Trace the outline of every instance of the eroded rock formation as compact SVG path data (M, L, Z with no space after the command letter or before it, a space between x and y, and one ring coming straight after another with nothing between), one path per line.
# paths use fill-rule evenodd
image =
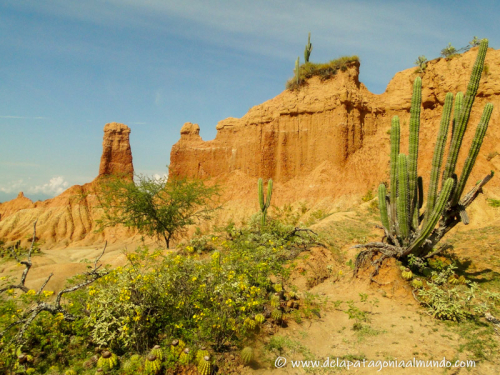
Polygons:
M309 80L305 86L296 91L286 90L276 97L250 109L241 119L231 118L220 121L216 126L217 134L214 140L204 142L199 135L199 126L188 123L181 128L181 139L172 147L170 170L171 174L203 178L214 177L228 185L226 197L255 206L257 181L258 177L273 178L275 184L274 205L300 200L317 201L327 197L338 197L351 194L364 194L388 179L389 151L389 131L392 116L399 115L402 125L402 152L407 153L409 113L413 82L418 73L412 68L396 74L382 95L371 94L359 80L359 63L352 63L345 72L340 72L332 79L322 82L316 77ZM437 59L428 63L425 73L421 74L423 82L423 106L421 118L419 173L427 181L446 92L465 91L477 52L475 48L451 60ZM496 152L500 153L500 51L489 49L486 59L487 71L483 74L458 165L460 171L484 106L488 102L492 102L495 106L486 138L469 182L469 187L492 170L500 170L500 156L488 158ZM500 179L496 178L488 184L488 188L500 188Z
M133 173L132 157L129 140L130 129L126 125L114 123L104 125L103 151L98 176L94 181L81 186L77 185L71 187L58 196L44 201L33 202L24 196L22 192L13 200L0 204L0 238L10 241L16 241L21 240L23 245L27 244L32 235L34 221L37 220L37 237L44 243L44 247L65 246L72 244L88 245L108 239L112 241L128 233L123 228L113 229L108 229L103 233L93 233L96 228L95 219L99 217L101 213L96 207L98 202L94 193L97 180L102 176L116 173L131 177Z
M129 135L131 131L129 127L123 124L114 122L106 124L104 128L103 151L101 158L98 177L114 174L124 174L129 176L133 176L133 170L132 156L129 138Z

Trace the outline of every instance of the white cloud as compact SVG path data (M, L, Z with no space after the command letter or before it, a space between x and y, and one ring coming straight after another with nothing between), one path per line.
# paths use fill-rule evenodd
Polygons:
M26 187L26 184L23 179L18 179L20 180L10 182L6 185L2 186L0 186L0 191L4 193L16 193L22 191L22 189Z
M167 173L161 174L163 175L156 173L152 176L153 179L158 181L159 180L166 180L168 179L168 175Z
M22 179L8 183L0 187L0 192L7 193L17 193L22 191L28 194L43 194L49 196L55 196L61 193L69 187L69 183L61 176L57 176L50 179L51 180L47 183L33 186L29 186L29 183Z
M41 185L34 186L29 188L27 192L31 194L36 194L41 193L54 196L60 194L69 187L69 183L61 176L57 176L50 179L48 183Z

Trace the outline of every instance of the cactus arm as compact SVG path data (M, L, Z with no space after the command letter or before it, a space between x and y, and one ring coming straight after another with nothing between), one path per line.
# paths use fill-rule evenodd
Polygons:
M258 183L258 195L261 212L262 211L264 210L264 201L263 186L263 182L262 178L259 178Z
M380 215L383 226L384 226L388 233L390 233L390 227L388 213L386 201L386 188L384 184L380 184L378 190L378 196Z
M485 58L488 47L488 39L482 39L479 48L478 54L474 65L469 83L467 89L464 100L464 107L462 113L460 117L460 122L465 123L465 128L469 120L471 110L479 87L479 83L481 78L484 65Z
M266 202L265 207L266 205L266 210L270 205L272 193L273 183L272 179L269 179L268 183L267 196Z
M415 230L419 227L420 221L420 214L419 210L421 209L423 202L423 180L421 176L419 176L417 180L417 190L416 205L414 209L413 218L413 227Z
M413 242L405 251L403 255L409 254L414 250L418 248L423 245L426 240L429 236L436 225L444 210L453 188L454 182L453 178L449 178L445 183L435 206L431 215L418 236Z
M437 193L439 180L439 176L445 148L453 101L453 94L449 93L445 96L445 100L441 122L435 147L432 163L428 195L427 200L427 204L424 221L424 227L427 222L434 208L437 197Z
M422 83L420 77L416 77L413 87L413 92L410 113L410 128L409 151L408 164L409 186L409 199L410 209L409 214L412 218L417 204L417 172L418 150L419 136L420 120L421 98Z
M450 177L454 172L459 152L465 131L466 130L472 107L478 89L488 45L488 40L484 38L481 42L476 60L467 89L460 114L457 119L453 131L453 135L448 156L447 162L443 176L443 181Z
M397 161L399 153L400 145L400 125L398 116L393 116L391 124L391 133L390 140L391 144L390 165L390 190L390 203L391 230L396 224L396 213L397 183ZM394 230L390 233L394 234Z
M453 197L452 202L452 206L458 203L465 187L466 183L474 165L488 127L489 121L491 117L493 106L490 102L485 107L482 116L478 125L476 131L468 156L463 167L462 173Z
M261 212L261 226L264 227L265 225L267 213L267 209L269 208L271 200L272 193L272 189L273 183L271 178L268 182L267 198L265 202L264 201L263 182L262 178L259 178L258 183L258 191L259 201Z
M400 232L403 242L408 239L409 235L409 194L408 187L409 183L408 179L408 175L407 156L401 153L398 157L398 191L397 214L397 219Z
M463 108L463 94L462 92L458 92L455 97L455 103L454 116L452 124L452 129L451 138L449 139L453 139L453 137L455 130L455 126L458 121L461 112Z
M304 53L305 63L308 63L309 61L309 59L312 49L313 48L311 43L310 42L311 33L309 31L308 38L308 42L306 45Z
M423 205L423 191L424 193L423 186L423 180L421 176L419 176L417 181L418 183L418 209L421 209Z

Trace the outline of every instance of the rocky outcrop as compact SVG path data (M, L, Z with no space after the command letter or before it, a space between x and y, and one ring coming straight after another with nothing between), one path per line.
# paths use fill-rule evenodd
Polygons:
M95 188L99 178L112 174L118 174L132 177L133 173L132 157L129 140L130 129L126 125L115 123L105 124L104 130L103 149L98 177L93 181L82 186L76 185L71 187L58 196L44 201L33 202L21 193L13 200L0 204L0 238L12 242L21 240L23 245L27 244L33 233L33 223L37 219L37 236L45 248L66 246L70 244L75 245L88 245L108 240L112 242L122 237L130 236L130 232L123 228L107 229L102 233L95 233L96 225L95 221L102 214L98 208L98 201L95 195Z
M198 126L187 123L181 129L181 139L172 147L170 171L173 175L207 178L213 177L227 185L226 198L256 206L256 184L259 177L275 181L274 205L300 200L317 201L329 197L337 198L344 195L364 194L388 179L389 151L389 133L391 118L398 114L402 124L402 152L407 153L409 113L413 81L418 74L414 68L396 74L382 95L371 94L359 80L359 63L352 63L347 70L324 82L315 77L297 91L285 91L273 99L252 108L241 119L231 118L220 121L216 126L217 134L214 140L204 142L199 135ZM447 92L465 91L477 52L476 48L451 60L437 59L428 63L425 73L421 74L423 82L423 102L419 162L419 174L427 181L443 104ZM464 161L484 105L489 101L495 105L488 132L470 180L470 186L492 170L499 171L500 157L488 158L496 152L500 153L500 51L490 49L486 58L487 67L482 79L458 164L460 169ZM499 179L495 178L487 188L500 188Z
M132 156L129 138L129 135L131 131L129 127L123 124L114 122L106 124L104 128L103 151L101 158L98 177L101 177L105 175L117 174L126 175L132 178L134 169L133 170Z

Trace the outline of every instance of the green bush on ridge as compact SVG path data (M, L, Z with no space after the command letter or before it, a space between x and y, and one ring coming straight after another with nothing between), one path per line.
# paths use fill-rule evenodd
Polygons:
M327 63L315 63L307 62L299 66L298 83L296 77L289 79L286 84L286 89L293 90L297 89L308 79L317 76L323 81L332 78L336 74L338 70L345 71L351 63L359 61L359 57L354 55L355 56L345 56L332 60Z

